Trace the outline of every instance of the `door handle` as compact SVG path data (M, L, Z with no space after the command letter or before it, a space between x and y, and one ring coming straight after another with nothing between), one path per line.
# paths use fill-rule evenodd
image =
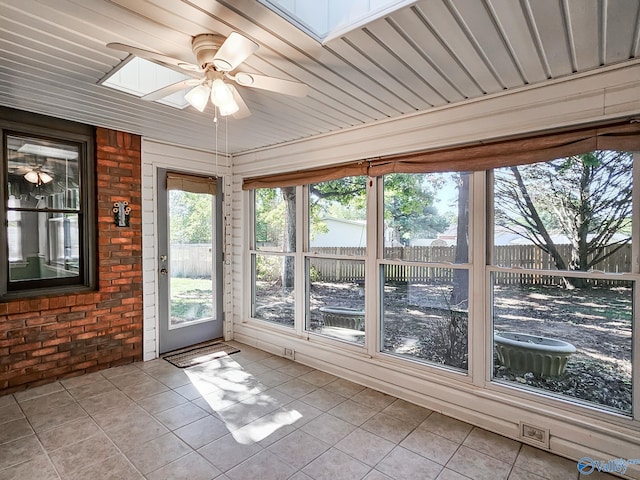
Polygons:
M168 272L167 268L164 268L160 269L160 274L164 276L165 276L169 273Z

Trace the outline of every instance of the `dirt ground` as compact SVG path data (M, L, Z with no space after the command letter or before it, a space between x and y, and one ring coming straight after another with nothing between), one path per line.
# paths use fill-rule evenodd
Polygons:
M570 291L557 287L497 286L494 291L493 329L500 332L511 331L561 339L574 345L578 351L570 357L565 374L558 378L539 378L530 373L516 374L495 362L494 377L497 381L516 382L524 386L564 395L626 413L631 413L632 292L630 288L597 288ZM451 326L451 312L461 309L449 306L450 286L420 284L385 286L384 309L384 351L460 368L466 369L466 314L461 326L461 316L457 315L458 324ZM364 307L364 293L358 285L314 282L311 288L311 330L322 331L322 318L317 308L328 305L360 308ZM279 323L291 323L292 300L275 285L261 290L259 314L265 319Z

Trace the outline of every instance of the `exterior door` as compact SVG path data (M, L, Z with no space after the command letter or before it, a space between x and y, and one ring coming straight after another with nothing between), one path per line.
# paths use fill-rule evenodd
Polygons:
M159 352L163 353L205 341L221 337L223 333L222 309L222 270L221 211L222 205L218 179L158 169L158 234Z

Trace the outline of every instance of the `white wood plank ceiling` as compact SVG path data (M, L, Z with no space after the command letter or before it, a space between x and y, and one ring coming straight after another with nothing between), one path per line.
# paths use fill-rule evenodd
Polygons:
M262 46L240 69L303 82L311 86L309 95L302 99L246 88L240 90L253 115L247 118L223 120L217 146L233 154L266 147L509 90L521 88L624 62L636 62L640 52L640 0L421 0L322 45L254 0L0 0L0 105L137 133L177 144L213 149L216 144L212 110L175 109L103 87L96 82L128 55L105 47L108 42L121 42L194 62L190 41L195 34L216 32L225 36L237 30Z

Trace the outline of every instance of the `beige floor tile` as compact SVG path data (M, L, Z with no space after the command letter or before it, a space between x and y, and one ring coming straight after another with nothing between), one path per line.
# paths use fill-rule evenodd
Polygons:
M311 477L302 472L299 471L289 478L289 480L313 480ZM215 479L218 480L223 480L222 478L220 479Z
M294 398L299 398L303 396L308 394L317 389L316 386L302 380L295 378L277 386L274 388Z
M242 463L226 472L226 476L233 480L259 479L262 480L285 480L295 473L296 469L283 461L275 455L267 451L263 450Z
M376 470L380 471L395 480L417 479L426 480L434 480L442 470L442 466L402 447L398 446L376 466Z
M473 449L491 456L507 463L513 464L517 457L521 446L519 442L507 438L479 428L474 428L462 444Z
M170 409L154 414L157 419L170 430L174 430L184 426L209 415L209 414L189 401L188 403L181 404Z
M459 444L451 441L432 432L422 427L418 427L405 438L400 444L403 447L438 463L444 465L449 461L459 447Z
M546 480L546 478L538 475L534 473L526 471L516 467L514 467L511 472L508 478L510 480Z
M509 464L464 446L461 446L450 461L446 464L447 468L477 480L506 480L511 470L512 466Z
M147 372L154 378L164 384L170 388L175 388L186 385L191 383L190 379L185 371L176 369L175 371L169 372L157 373L153 372Z
M363 478L371 469L369 466L359 461L337 449L332 448L305 467L302 471L316 480L358 480Z
M21 463L0 471L0 479L5 480L60 480L60 478L51 462L47 456L42 454Z
M207 416L175 430L174 433L192 448L197 449L229 433L224 423L211 415Z
M386 439L395 443L399 443L414 429L413 425L384 413L378 413L361 425L361 428L376 434Z
M104 370L100 372L105 378L110 379L134 372L140 371L140 367L143 363L137 362L125 365L114 367Z
M474 427L468 424L436 412L435 412L428 416L421 426L429 430L454 442L461 444Z
M346 400L346 398L336 393L320 388L319 388L300 398L300 400L317 408L324 411L328 411Z
M73 476L80 471L105 460L118 454L118 450L112 442L107 437L104 433L100 432L99 433L79 442L58 449L48 454L60 475L64 478Z
M110 375L108 379L113 385L119 389L123 389L130 386L134 385L148 382L152 380L153 378L145 372L137 368L131 368L126 371L123 371L122 374L111 376Z
M277 370L289 375L293 377L298 377L302 375L306 374L314 370L313 368L294 362L291 362L287 364L277 369Z
M359 426L376 415L377 411L351 400L346 400L328 411L332 415L355 425Z
M17 403L13 394L9 394L7 395L1 395L0 398L0 409L6 407L10 405L14 405Z
M393 480L388 476L379 471L374 469L375 470L372 470L365 476L363 480Z
M187 445L171 433L168 433L143 443L138 444L123 452L138 470L145 475L186 455L192 451Z
M308 423L324 413L323 411L299 400L295 400L286 404L282 409L283 411L293 415L296 417L295 422L291 425L295 425L298 428Z
M343 396L348 398L352 397L357 394L366 389L366 387L344 379L339 379L326 385L325 389L339 394Z
M515 466L526 471L537 474L544 472L544 476L550 480L569 480L578 478L577 463L524 444L515 462Z
M282 372L275 370L268 370L261 373L253 374L258 381L265 385L269 387L274 387L290 381L293 377Z
M109 381L103 378L102 380L98 380L89 384L83 385L68 389L68 392L72 395L74 399L78 401L106 393L116 391L116 387Z
M143 383L131 385L122 389L123 392L133 400L137 401L150 396L169 390L167 386L153 379Z
M0 425L4 424L8 422L24 418L24 414L17 403L8 403L8 404L0 408Z
M322 387L338 379L336 376L319 370L315 370L310 372L299 377L300 379L317 386Z
M141 473L129 462L123 454L118 454L88 466L79 470L69 477L65 477L65 480L143 480Z
M55 409L51 411L28 415L28 419L33 429L39 433L65 424L78 419L87 417L86 411L78 404L76 402Z
M80 405L91 415L108 411L112 409L116 409L120 410L133 404L133 401L122 392L114 388L114 389L102 394L93 396L79 400Z
M130 449L134 448L139 445L159 437L168 433L168 429L150 415L140 409L144 413L134 416L128 416L125 421L120 421L116 423L110 424L108 430L106 429L108 437L125 453Z
M26 461L45 453L40 443L35 435L31 435L0 445L0 470Z
M264 416L281 408L294 400L284 393L271 389L260 394L249 397L218 412L220 418L227 426L231 430L236 430Z
M260 362L260 364L272 369L276 369L281 368L287 365L294 363L294 362L288 359L281 357L276 356L272 356Z
M371 466L375 466L384 457L394 449L395 444L376 435L361 429L357 429L336 444L335 447L362 462Z
M416 426L426 419L432 412L431 410L424 408L401 399L398 399L385 408L382 412L402 420L408 424L413 424Z
M445 468L440 474L437 478L437 480L468 480L471 478L466 476L452 470Z
M381 411L397 400L397 398L372 389L367 388L350 398L354 401L375 410Z
M221 438L197 450L201 455L216 467L224 472L238 465L248 458L263 450L261 446L255 443L249 444L242 444L237 442L230 433Z
M0 444L5 444L26 436L34 434L34 432L27 420L23 418L13 420L5 423L0 426Z
M60 382L52 382L54 383L47 384L37 387L28 389L20 392L16 392L14 395L15 400L21 403L27 400L33 399L41 396L62 391L64 391L64 388Z
M301 469L325 452L332 446L300 430L296 430L268 447L268 451L283 459L287 463L297 469Z
M219 390L217 387L213 386L211 387L215 387L211 389L210 392L201 393L192 383L190 383L174 389L175 392L181 395L187 399L191 401L201 397L207 394L212 393Z
M145 477L149 480L209 480L220 477L221 472L196 452L192 452L181 458L150 473Z
M28 418L37 414L54 412L63 406L75 403L74 398L65 390L55 392L20 402L20 406Z
M299 428L302 429L301 430L331 445L335 444L358 427L338 418L328 414L323 414Z
M47 452L51 452L58 449L86 439L97 434L101 431L97 424L89 417L83 417L83 418L70 422L58 427L48 430L44 432L38 433L38 437Z
M81 375L61 380L60 383L67 389L69 389L89 384L98 381L102 381L105 377L101 374L104 372L93 372L93 373Z

